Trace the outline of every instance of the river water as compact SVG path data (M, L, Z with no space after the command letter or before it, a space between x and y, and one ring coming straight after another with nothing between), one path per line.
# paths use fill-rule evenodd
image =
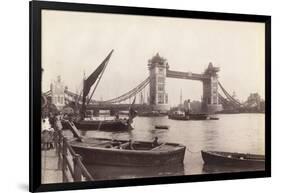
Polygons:
M152 141L157 136L160 142L172 142L184 144L187 148L185 155L184 164L179 166L169 166L153 168L135 168L104 166L100 166L88 165L87 167L96 180L135 178L161 176L188 175L210 173L235 172L250 170L246 168L234 168L218 166L209 167L203 164L200 150L210 150L260 154L264 155L265 139L265 118L264 114L217 114L219 120L191 121L186 121L170 120L167 116L163 117L135 117L133 125L134 129L129 132L117 132L87 131L81 134L90 137L102 137L118 139L126 139ZM163 130L155 129L154 125L169 125L169 130Z

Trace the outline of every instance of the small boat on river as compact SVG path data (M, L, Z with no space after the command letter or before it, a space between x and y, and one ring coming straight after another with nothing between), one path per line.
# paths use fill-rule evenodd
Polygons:
M246 167L265 168L265 156L263 155L250 154L240 153L225 152L215 151L203 151L202 149L201 153L203 160L205 164L222 165L224 165L241 167L245 166Z
M87 164L100 164L105 165L128 166L132 166L147 167L168 165L179 164L183 164L186 146L175 143L162 143L156 146L153 145L153 142L143 141L135 141L129 145L131 141L125 140L114 140L102 138L86 138L81 141L76 139L69 142L74 151L79 154L83 157L83 162ZM133 146L133 149L130 147Z
M219 118L217 117L209 117L209 120L219 120Z
M169 126L167 125L155 125L155 129L169 129Z

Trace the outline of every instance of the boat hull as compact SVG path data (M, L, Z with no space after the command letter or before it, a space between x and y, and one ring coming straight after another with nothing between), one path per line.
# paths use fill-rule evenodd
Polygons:
M116 131L129 130L133 128L131 126L127 121L123 120L111 120L109 121L78 121L74 122L75 126L80 130L95 130L112 131Z
M75 152L81 155L85 164L100 164L104 165L127 166L131 166L148 167L168 165L177 164L182 164L184 159L185 151L185 146L179 145L175 145L175 149L172 150L170 149L166 151L165 148L159 151L147 150L133 150L121 149L103 148L93 145L82 145L74 141L71 145ZM172 143L169 144L173 145Z
M142 117L163 117L167 115L168 114L163 113L159 113L147 112L139 112L137 116Z
M175 176L179 176L184 175L184 165L182 164L174 165L176 164L170 165L159 166L151 167L139 167L121 166L105 165L97 164L93 164L91 165L87 165L87 168L90 173L95 180L114 180L140 178L158 177Z
M261 155L245 154L237 153L219 152L205 151L201 151L201 153L203 160L205 164L216 165L221 165L239 167L247 167L260 168L264 168L265 166L265 162ZM249 159L246 157L250 157L248 156L252 157L252 159ZM257 159L253 159L255 156L256 158Z

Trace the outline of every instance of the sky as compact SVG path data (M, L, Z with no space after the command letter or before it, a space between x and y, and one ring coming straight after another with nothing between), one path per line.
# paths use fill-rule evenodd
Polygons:
M97 67L112 49L115 49L93 98L99 100L110 99L123 94L136 86L148 76L148 60L158 53L168 61L171 70L198 73L203 73L210 61L215 66L220 67L219 80L226 90L231 94L235 92L238 99L245 101L250 93L258 92L264 99L265 75L265 24L259 23L177 18L123 15L119 14L106 14L65 11L43 10L42 15L42 66L44 70L42 86L44 91L49 90L50 84L59 75L71 91L76 92L82 89L83 74L89 76ZM179 104L181 89L183 99L200 100L203 93L201 81L196 81L167 78L166 82L170 105Z

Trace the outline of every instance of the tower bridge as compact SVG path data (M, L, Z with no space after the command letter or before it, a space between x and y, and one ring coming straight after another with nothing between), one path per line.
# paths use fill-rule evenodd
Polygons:
M242 104L229 95L228 93L218 81L218 73L220 69L218 67L214 67L211 62L202 74L187 72L174 71L169 69L169 65L166 59L161 57L158 53L148 61L149 76L138 85L127 92L114 98L102 101L94 100L89 100L88 108L93 109L105 109L124 110L129 108L131 99L141 94L140 101L144 101L143 91L148 87L149 92L147 103L143 103L134 105L139 109L146 110L166 111L169 110L169 102L166 84L169 78L182 79L202 82L202 111L211 113L223 110L223 105L227 104L237 108L241 107ZM75 102L76 105L82 103L82 96L77 93L69 91L66 86L63 95L61 91L63 87L62 82L59 77L57 82L60 82L59 89L53 89L58 87L54 84L51 85L51 89L43 94L50 97L53 104L57 105L61 108L64 103ZM219 87L226 97L223 97L218 91Z
M219 102L218 85L218 77L217 72L219 71L219 67L214 67L210 62L208 67L203 74L198 74L190 72L182 72L169 70L169 66L167 60L161 56L157 53L152 59L148 61L148 65L150 73L150 103L154 108L156 110L160 110L165 111L169 109L168 100L168 94L166 90L166 78L186 79L191 80L201 81L203 85L202 111L207 112L216 112L222 110L222 106Z

